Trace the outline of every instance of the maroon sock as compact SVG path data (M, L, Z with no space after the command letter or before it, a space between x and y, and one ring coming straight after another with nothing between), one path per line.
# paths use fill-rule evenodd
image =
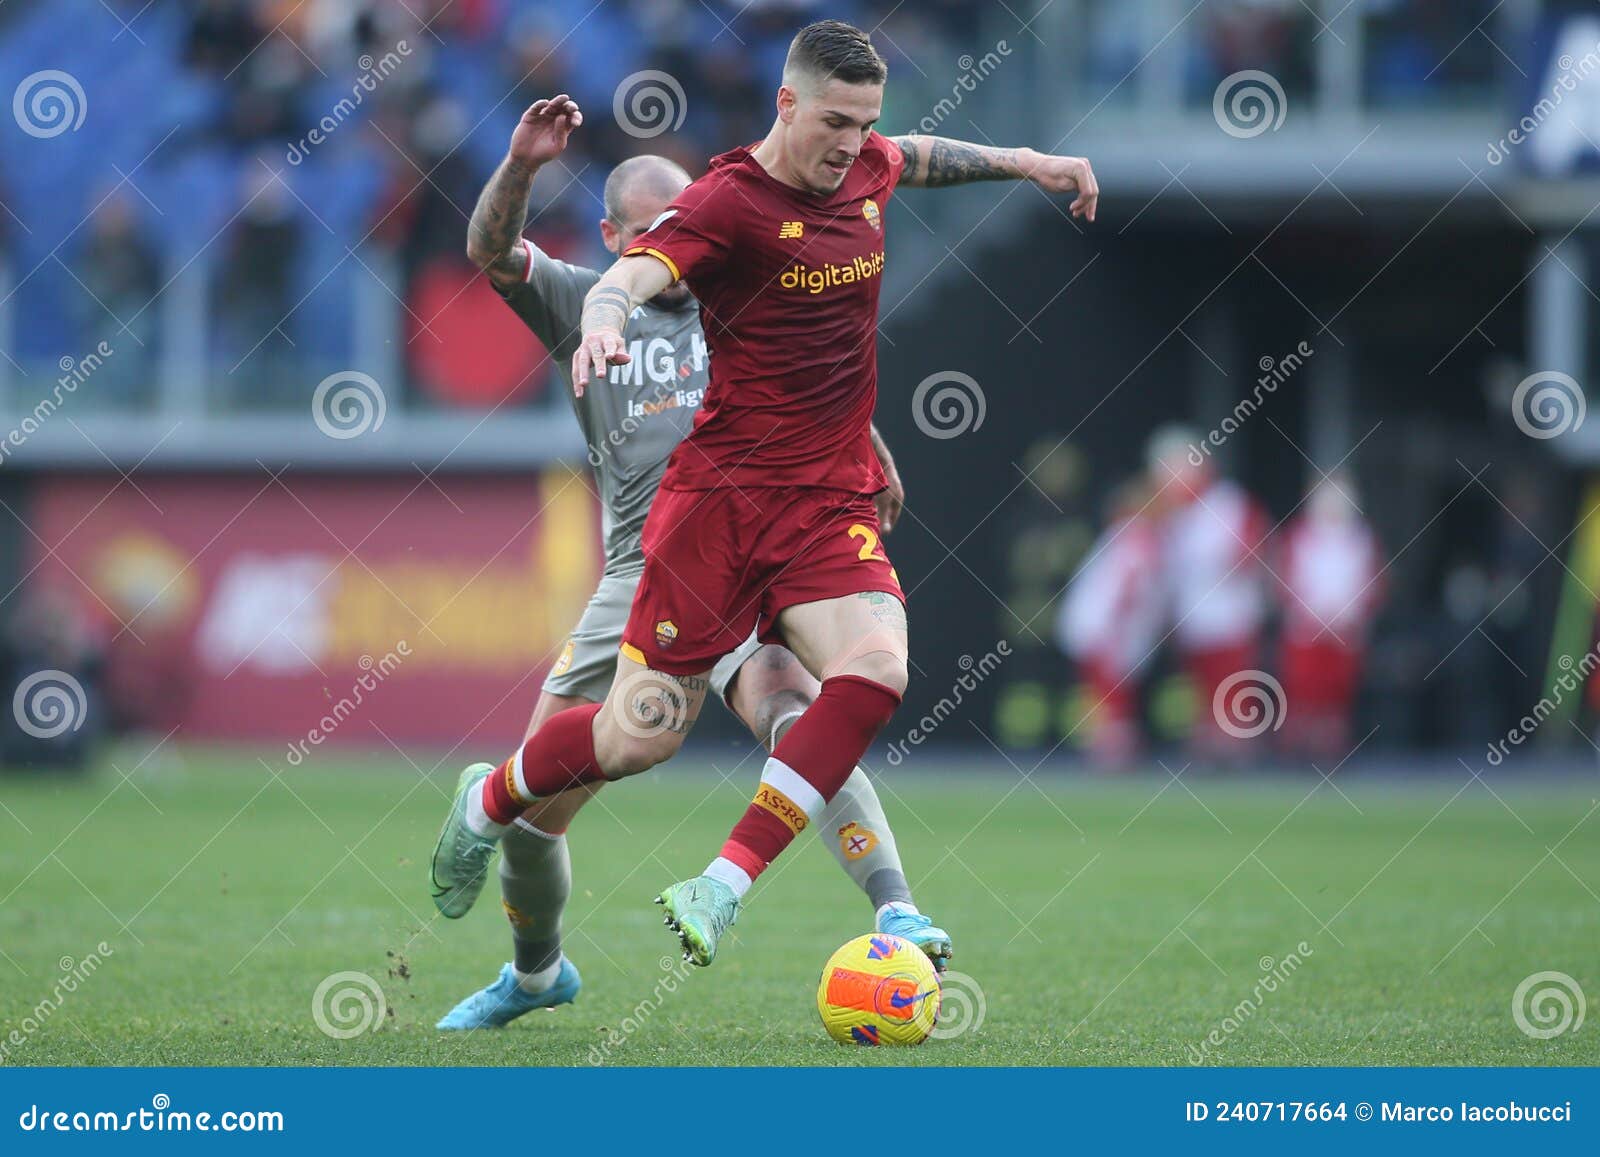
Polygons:
M535 801L571 787L605 779L594 756L593 721L603 705L591 704L565 710L553 715L528 738L518 752L484 780L483 806L490 819L501 824L509 824Z
M848 673L824 680L819 697L790 728L773 752L772 759L788 767L815 790L825 803L835 796L901 701L901 695L882 684ZM805 810L764 778L761 788L723 847L721 855L741 867L754 880L810 822Z

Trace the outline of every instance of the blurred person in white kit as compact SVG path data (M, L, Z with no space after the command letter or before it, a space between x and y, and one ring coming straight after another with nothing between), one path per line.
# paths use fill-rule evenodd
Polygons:
M1128 766L1139 753L1142 738L1138 717L1138 672L1158 647L1168 604L1161 579L1161 534L1155 493L1142 478L1123 485L1113 494L1106 528L1092 546L1061 600L1057 623L1057 643L1075 663L1090 700L1082 725L1087 728L1086 749L1095 762L1109 768Z
M1282 534L1280 575L1283 624L1280 664L1288 709L1280 739L1288 749L1313 756L1341 759L1348 752L1351 720L1371 625L1384 599L1384 558L1380 542L1360 510L1352 478L1337 471L1312 483L1306 502Z
M1173 617L1171 638L1196 696L1190 746L1196 754L1210 758L1239 754L1246 740L1221 726L1227 714L1214 709L1218 691L1232 676L1261 667L1261 635L1269 606L1261 551L1269 526L1264 508L1241 485L1220 476L1195 431L1172 425L1158 430L1151 438L1147 454L1151 481L1168 511L1164 523L1162 567Z

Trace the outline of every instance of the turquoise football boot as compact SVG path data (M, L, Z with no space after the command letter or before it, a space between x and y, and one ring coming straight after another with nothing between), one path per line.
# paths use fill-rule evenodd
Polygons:
M483 780L496 769L488 763L476 763L465 769L460 775L451 808L432 857L431 868L432 897L437 908L447 918L458 919L469 911L483 888L489 863L498 847L498 840L476 834L466 825L466 814L470 791L481 791Z
M907 910L897 902L890 902L877 920L877 931L902 937L917 946L928 955L937 972L945 971L953 954L953 948L949 934L933 924L929 916Z
M728 885L706 875L669 886L655 901L666 908L665 924L676 932L684 950L684 958L699 966L708 966L714 959L721 936L737 919L740 901Z
M551 987L537 994L526 993L518 984L512 963L505 964L495 982L463 1000L436 1024L436 1029L447 1031L467 1031L486 1028L501 1028L530 1011L573 1002L581 989L581 978L575 966L563 956L557 980Z

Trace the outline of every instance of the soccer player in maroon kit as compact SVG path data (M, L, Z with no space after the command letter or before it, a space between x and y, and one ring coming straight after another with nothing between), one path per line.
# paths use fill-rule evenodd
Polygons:
M643 531L645 566L624 636L616 680L606 702L555 714L499 769L481 763L465 770L431 865L435 902L446 916L461 916L475 900L500 835L533 801L573 786L639 773L671 757L700 713L710 667L757 628L764 640L783 641L821 683L821 693L771 752L754 800L704 874L668 888L659 898L690 959L708 965L751 883L821 812L892 715L907 683L908 634L903 592L881 544L872 495L886 484L868 433L876 397L876 329L884 250L884 210L897 184L940 186L979 180L1028 179L1050 192L1075 192L1072 214L1093 221L1099 191L1087 160L917 136L886 139L872 129L880 114L886 66L864 31L825 20L798 32L786 60L774 124L763 142L723 154L625 252L587 295L572 378L577 392L630 358L621 333L631 310L681 278L695 292L712 358L711 382L692 431L674 452Z

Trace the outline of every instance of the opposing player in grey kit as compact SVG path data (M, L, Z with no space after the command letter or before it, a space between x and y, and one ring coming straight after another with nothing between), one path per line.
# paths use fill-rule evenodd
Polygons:
M530 736L550 715L581 703L604 701L616 674L621 637L643 566L640 532L671 453L689 431L707 384L707 355L697 302L679 282L632 311L624 334L634 358L572 402L596 473L603 509L605 565L597 590L547 678L526 733ZM532 181L541 166L557 158L583 117L576 103L564 94L536 102L522 115L506 157L482 192L470 224L468 251L510 306L545 344L556 366L569 365L578 342L584 297L600 273L552 259L522 236ZM505 838L500 872L504 903L512 928L515 955L492 984L461 1001L436 1027L450 1031L502 1026L527 1012L573 1001L582 981L561 950L561 917L570 889L570 864L564 831L599 785L588 785L539 801ZM870 780L859 766L823 815L818 832L851 878L869 895L877 930L901 935L919 945L941 969L953 953L949 936L914 907L892 832ZM759 644L753 635L711 671L710 686L769 750L817 695L820 685L785 647ZM649 228L691 178L665 157L645 155L621 163L606 179L600 232L607 249L616 254ZM891 457L874 429L872 439L892 486L878 496L881 527L888 532L903 498Z

